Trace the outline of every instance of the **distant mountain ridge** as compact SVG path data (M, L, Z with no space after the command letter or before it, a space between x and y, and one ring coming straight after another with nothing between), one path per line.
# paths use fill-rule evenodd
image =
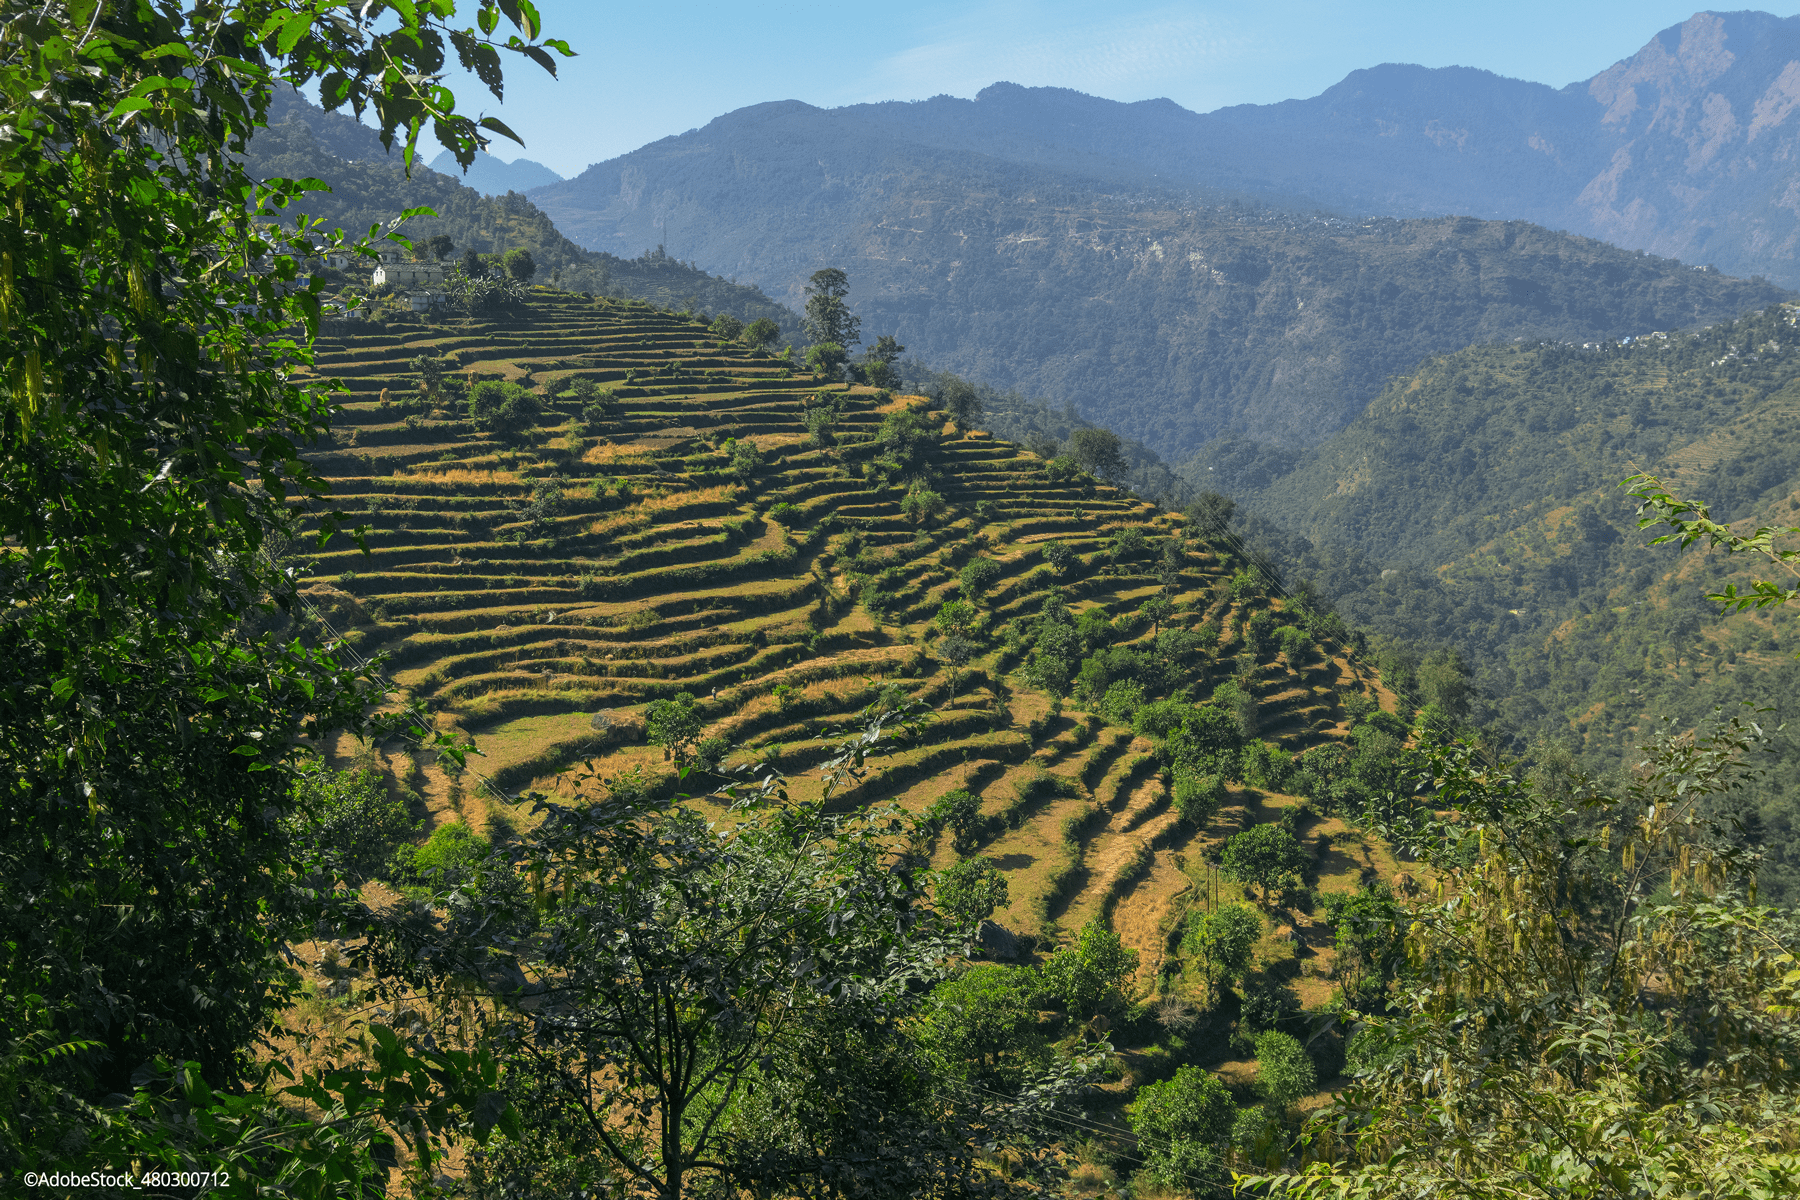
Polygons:
M751 106L530 193L575 243L621 255L654 243L798 308L807 276L826 264L846 269L866 333L892 333L936 366L1066 404L1177 461L1228 431L1297 447L1341 429L1396 371L1475 341L1585 341L1709 323L1770 302L1784 293L1548 230L1574 229L1776 280L1800 278L1781 248L1800 237L1795 211L1756 199L1795 174L1784 147L1800 147L1800 119L1780 97L1789 78L1800 104L1800 21L1754 14L1698 15L1588 83L1560 90L1467 68L1373 67L1310 99L1194 114L1164 99L1123 105L1062 89L993 85L976 96L819 109L793 100ZM1331 211L1520 218L1546 227L1438 218L1397 223L1330 216Z
M459 178L464 185L485 195L498 196L510 191L526 192L533 188L560 182L564 178L548 167L533 160L522 158L507 162L485 152L479 152L466 173L459 167L452 152L445 150L429 162L432 170Z
M792 101L752 106L720 119L754 139L733 161L740 183L820 143L841 151L846 136L864 140L867 159L893 144L968 153L1115 188L1178 187L1237 193L1273 203L1404 217L1464 214L1490 219L1522 219L1740 275L1762 274L1787 287L1800 286L1800 18L1703 12L1654 36L1638 53L1581 82L1559 89L1471 68L1386 64L1357 71L1316 97L1193 113L1165 99L1123 104L1062 89L995 84L970 101L948 97L820 110ZM673 216L667 173L649 171L647 161L678 142L691 154L695 136L685 134L589 169L577 182L551 187L541 202L584 245L615 250L608 237L638 244L659 219ZM633 229L626 213L574 225L575 209L592 210L595 191L617 193L628 211L650 208L651 226ZM753 165L756 132L780 128L791 154Z

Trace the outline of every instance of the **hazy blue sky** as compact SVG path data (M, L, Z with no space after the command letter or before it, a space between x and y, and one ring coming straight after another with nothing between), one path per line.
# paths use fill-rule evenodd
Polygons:
M1124 102L1165 96L1194 111L1315 95L1358 68L1388 62L1471 66L1559 87L1593 75L1697 11L1690 0L1520 0L1483 4L1301 0L1165 3L1052 0L928 0L882 5L847 3L615 4L538 0L548 35L565 37L582 56L562 62L560 82L508 55L508 101L498 108L474 81L454 82L462 109L500 115L528 144L496 143L500 158L534 158L566 176L649 142L699 126L732 109L771 100L796 99L823 107L945 94L968 97L994 81L1065 87Z

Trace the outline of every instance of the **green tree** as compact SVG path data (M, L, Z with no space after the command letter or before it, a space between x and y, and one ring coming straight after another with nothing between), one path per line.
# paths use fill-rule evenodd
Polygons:
M839 268L826 268L813 273L806 287L805 318L808 334L815 344L834 343L841 353L860 342L860 319L850 311L846 299L849 288L847 275Z
M1118 934L1095 920L1083 927L1075 944L1058 949L1043 966L1045 988L1064 1003L1073 1017L1081 1018L1119 1007L1124 998L1121 990L1137 969L1138 953L1123 946Z
M1230 1093L1219 1079L1195 1066L1181 1066L1171 1079L1144 1084L1128 1109L1128 1119L1147 1172L1157 1185L1169 1191L1191 1193L1204 1187L1225 1185L1220 1151L1230 1137L1237 1110Z
M1505 1194L1519 1188L1582 1200L1654 1194L1677 1180L1690 1194L1741 1197L1786 1195L1800 1187L1800 1167L1790 1150L1800 1130L1800 1068L1774 1048L1800 1044L1800 937L1789 920L1753 901L1755 858L1744 845L1733 802L1758 775L1770 738L1755 721L1741 716L1653 738L1620 786L1526 771L1465 743L1429 748L1411 779L1382 798L1376 827L1436 877L1445 897L1398 907L1394 923L1406 923L1406 959L1419 984L1385 998L1393 1014L1371 1019L1359 1039L1360 1080L1319 1121L1357 1131L1356 1139L1293 1173L1246 1180L1246 1184L1305 1198ZM1672 525L1667 540L1700 541L1789 568L1768 529L1740 535L1647 476L1634 478L1645 525ZM1734 609L1788 603L1800 591L1759 579L1745 592L1725 587L1711 598ZM1383 1148L1403 1142L1410 1152L1394 1157Z
M1315 1065L1299 1042L1289 1034L1273 1030L1259 1033L1255 1041L1257 1072L1253 1087L1269 1107L1277 1111L1285 1110L1313 1091L1317 1083Z
M731 342L737 341L745 331L745 325L737 318L724 313L715 318L707 331L720 341Z
M741 483L750 483L761 469L763 460L760 450L753 439L748 438L732 439L727 445L730 456L729 472Z
M1083 468L1109 481L1120 481L1129 472L1129 466L1123 455L1123 443L1116 433L1103 428L1087 427L1075 431L1068 442L1068 454Z
M1800 976L1794 973L1800 940L1787 920L1745 898L1753 861L1735 841L1720 804L1755 778L1768 736L1748 720L1731 719L1699 732L1658 736L1622 789L1577 779L1578 811L1562 787L1542 788L1517 767L1461 743L1429 751L1418 783L1429 789L1431 809L1390 798L1395 811L1380 827L1446 884L1446 899L1405 906L1406 956L1420 984L1392 997L1396 1012L1366 1022L1381 1052L1361 1055L1367 1072L1321 1120L1347 1120L1358 1140L1300 1172L1258 1181L1304 1197L1428 1196L1452 1189L1494 1196L1515 1185L1520 1161L1545 1164L1532 1180L1538 1194L1598 1198L1650 1194L1671 1178L1703 1196L1773 1196L1792 1191L1800 1176L1789 1146L1799 1128L1800 1068L1764 1051L1739 1054L1738 1047L1791 1045L1800 1039ZM1403 1163L1373 1149L1397 1137L1413 1148ZM1604 835L1570 836L1575 816Z
M746 345L753 349L764 349L780 337L780 326L772 319L764 317L750 322L742 331L742 339Z
M531 391L518 384L495 380L488 380L476 384L470 391L467 406L470 420L480 431L507 439L515 438L534 426L542 410L539 400Z
M893 365L906 349L893 335L881 335L865 352L862 369L866 382L875 387L890 389L900 386L901 380L899 373Z
M942 494L922 485L914 484L907 492L900 504L901 514L914 523L923 525L942 515L947 506Z
M1203 491L1184 511L1184 515L1189 523L1203 535L1216 536L1226 532L1236 511L1236 505L1234 501L1214 491Z
M1269 822L1256 825L1232 836L1227 842L1221 858L1224 869L1238 880L1256 886L1265 900L1272 891L1286 887L1297 881L1306 864L1306 857L1294 835L1280 823Z
M950 415L959 429L967 430L981 414L982 404L979 393L971 384L959 378L953 378L943 389L938 401Z
M1245 740L1239 719L1232 710L1210 703L1199 706L1181 705L1171 714L1162 714L1162 724L1173 714L1180 723L1162 738L1160 752L1171 765L1201 774L1216 774L1232 778L1237 778L1238 754ZM1215 692L1215 701L1226 690L1223 686Z
M1359 1006L1380 1007L1387 985L1404 961L1405 922L1399 905L1385 883L1378 883L1349 894L1340 894L1328 900L1327 913L1334 930L1334 975L1345 998Z
M989 1086L1015 1087L1023 1074L1038 1065L1033 1051L1042 1049L1035 995L1041 986L1034 969L977 962L934 988L924 1015L923 1040L943 1060L951 1074Z
M1190 915L1181 945L1183 953L1200 959L1206 976L1209 997L1218 993L1213 990L1231 987L1249 967L1256 942L1262 936L1263 920L1252 908L1241 904L1229 904L1204 912L1195 912Z
M848 354L843 345L834 341L823 341L815 343L808 348L805 361L808 368L814 375L829 381L835 381L841 378L843 365L848 361Z
M398 842L418 830L419 823L408 816L405 803L389 796L379 776L368 770L335 771L316 765L300 772L294 781L295 812L286 822L295 843L307 845L319 855L326 870L355 887L374 875L386 864Z
M1173 803L1181 818L1197 828L1204 828L1223 804L1227 793L1224 781L1216 774L1199 774L1186 766L1179 766L1174 770L1173 791Z
M933 892L935 907L959 926L969 926L986 919L997 909L1008 904L1009 892L1006 877L992 859L985 856L963 858L936 876Z
M441 261L453 254L455 247L454 240L447 234L439 233L421 240L415 244L415 251L424 261Z
M960 592L964 597L979 598L984 595L1001 574L1001 567L995 560L979 555L965 564L959 573Z
M1142 684L1135 679L1121 679L1109 683L1097 707L1102 716L1115 723L1129 726L1135 713L1145 700L1145 692Z
M508 277L524 284L529 283L536 274L537 265L528 249L516 248L506 252L503 258L504 269Z
M943 634L967 637L975 628L980 615L975 606L964 600L955 600L943 603L933 618L933 623Z
M646 737L650 744L663 749L665 762L672 759L678 769L684 769L693 764L694 751L704 727L704 718L692 693L682 692L672 698L653 701L645 711Z
M1153 633L1160 633L1162 625L1169 620L1174 611L1172 603L1164 597L1158 596L1144 601L1139 608L1139 613L1152 624Z
M911 472L924 460L938 441L938 432L930 427L917 412L911 409L901 409L887 414L877 432L876 440L883 452L883 459L878 461L891 476Z
M952 847L958 855L967 855L974 849L983 824L979 797L964 789L955 789L936 801L926 812L927 820L941 823L952 832Z
M979 646L969 638L959 635L952 635L939 642L938 655L952 667L951 698L953 701L958 691L960 671L975 657L979 650Z
M803 414L803 422L808 432L808 444L815 449L825 449L833 445L836 439L832 429L838 422L841 415L836 406L828 404L819 404L806 407Z
M333 388L309 370L324 280L310 269L320 248L373 249L284 216L312 183L253 178L242 157L278 86L319 83L326 104L374 114L383 141L411 147L428 127L466 164L498 124L458 116L439 72L454 62L500 88L499 50L517 49L553 65L532 11L508 8L522 38L493 40L499 7L485 7L481 30L454 28L449 4L399 10L330 3L241 7L58 0L7 9L8 51L0 67L7 130L0 152L11 191L0 302L6 400L0 406L0 649L8 666L0 691L0 863L9 887L0 909L0 1172L150 1161L208 1169L229 1158L236 1186L314 1193L372 1175L367 1120L383 1108L342 1096L411 1057L398 1047L370 1069L294 1083L353 1112L353 1125L314 1133L305 1156L293 1151L295 1122L257 1094L234 1094L251 1072L250 1049L292 993L278 950L308 927L361 920L313 883L330 865L290 835L308 751L337 729L366 730L383 697L375 679L312 642L285 554L325 483L299 456L327 432ZM444 1128L436 1099L418 1099L417 1148L427 1169ZM133 1078L166 1084L186 1115L168 1119ZM417 729L408 713L375 721L378 734Z
M508 1194L572 1193L625 1177L636 1191L670 1200L732 1188L782 1195L829 1178L857 1179L859 1193L881 1196L933 1194L969 1167L978 1151L977 1122L1003 1144L1035 1154L1035 1139L988 1120L981 1105L959 1094L920 1033L936 1000L915 984L942 977L946 930L927 908L919 879L889 870L905 836L892 811L831 816L822 801L798 802L775 776L716 795L727 820L687 803L651 806L612 799L589 773L573 779L573 802L542 802L542 823L514 850L520 871L555 902L531 903L470 888L433 935L438 985L465 994L468 962L503 944L522 970L490 973L507 1093L540 1134L495 1146L478 1169L477 1186ZM887 739L881 721L835 745L826 773L841 772ZM1071 1085L1049 1080L1050 1096L1067 1095Z

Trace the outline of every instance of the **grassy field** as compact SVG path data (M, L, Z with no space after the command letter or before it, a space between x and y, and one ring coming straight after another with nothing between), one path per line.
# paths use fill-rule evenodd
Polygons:
M1037 612L1056 588L1073 611L1129 612L1162 588L1154 562L1113 561L1103 552L1115 531L1132 526L1185 544L1171 623L1224 631L1192 682L1200 696L1235 672L1249 612L1279 601L1232 597L1233 560L1152 505L1085 477L1054 483L1039 457L984 434L959 431L924 400L792 375L780 359L717 342L688 318L629 303L540 290L517 317L374 327L322 338L318 370L348 388L333 442L310 456L332 483L328 506L367 530L366 553L341 536L311 562L306 593L320 615L362 654L386 653L391 678L442 727L467 733L482 752L459 780L395 743L379 759L436 823L458 820L497 834L529 823L521 792L556 788L562 768L590 759L608 776L639 766L670 793L675 784L660 750L642 744L644 706L688 691L738 760L779 763L802 795L817 795L821 731L845 726L891 684L933 711L922 735L882 762L842 803L894 799L915 812L960 786L980 796L987 829L979 849L1008 870L1012 903L995 918L1046 952L1090 920L1108 921L1139 954L1142 994L1187 971L1171 958L1188 907L1212 896L1208 863L1231 832L1278 817L1298 799L1240 787L1204 829L1180 820L1149 743L1027 686L997 636L1009 622ZM1297 665L1271 652L1253 670L1264 738L1293 751L1345 736L1344 696L1366 691L1393 706L1365 665L1321 655ZM415 361L426 355L461 387L500 378L534 387L544 411L533 426L504 439L477 431L459 405L424 395ZM1271 909L1262 969L1290 972L1309 1006L1329 994L1331 934L1305 912ZM917 468L947 507L926 521L901 511L910 483L883 481L875 435L887 413L912 407L937 437ZM986 625L981 654L956 675L937 656L931 615L962 592L959 569L978 555L995 561L999 575L976 601ZM1306 816L1296 832L1320 848L1318 890L1346 890L1396 869L1385 853L1336 821ZM802 410L822 396L842 409L831 446L810 445ZM858 601L853 578L871 577L898 600L884 613ZM732 439L755 442L761 464L734 472ZM589 410L569 390L582 378L601 388L605 403ZM1059 573L1044 552L1060 541L1077 556ZM1116 1085L1119 1103L1149 1067L1139 1062ZM340 759L368 751L340 742Z

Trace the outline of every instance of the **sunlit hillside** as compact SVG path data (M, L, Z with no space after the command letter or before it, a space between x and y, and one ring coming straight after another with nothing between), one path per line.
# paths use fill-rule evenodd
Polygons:
M678 788L664 751L644 743L645 705L686 692L696 698L706 736L729 744L725 765L766 761L792 776L798 796L819 795L820 733L850 726L864 709L910 700L931 709L922 733L834 798L843 805L893 798L917 813L958 788L979 796L982 819L973 842L1009 874L1011 902L995 919L1045 949L1092 919L1108 920L1140 954L1139 987L1181 968L1171 954L1199 878L1240 895L1207 868L1225 836L1301 804L1279 792L1236 786L1203 829L1178 817L1163 764L1125 714L1068 707L1026 681L1024 625L1060 596L1081 628L1149 659L1170 629L1193 631L1180 672L1181 697L1200 702L1231 677L1253 692L1258 737L1291 754L1346 739L1345 697L1380 693L1367 669L1304 636L1268 636L1286 616L1278 600L1234 577L1244 566L1146 503L983 433L962 432L924 400L792 375L783 360L720 342L690 318L631 304L539 290L517 318L376 326L343 322L324 343L319 368L349 388L333 446L314 455L332 482L331 505L368 529L366 555L342 537L313 561L307 595L322 617L364 654L385 653L402 692L482 752L459 777L394 742L375 756L439 823L460 820L497 837L530 824L521 793L565 787L557 772L581 761L669 796ZM1297 814L1321 892L1350 889L1394 868L1362 835L1309 809ZM1330 995L1331 933L1298 905L1271 918L1301 934L1264 947L1311 1006ZM476 430L459 395L488 379L530 386L544 411L511 435ZM959 669L946 660L933 615L959 597L978 608L974 657ZM421 355L444 372L434 399L422 392ZM1159 628L1139 607L1163 595L1174 603ZM336 746L340 762L371 753L346 740ZM937 866L956 858L947 835L937 841ZM891 430L912 423L912 441L898 443Z

